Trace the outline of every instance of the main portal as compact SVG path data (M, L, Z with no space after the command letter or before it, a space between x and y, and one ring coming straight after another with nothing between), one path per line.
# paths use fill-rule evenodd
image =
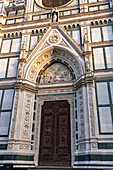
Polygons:
M71 166L71 152L70 127L70 106L67 100L62 100L64 101L45 101L42 107L41 126L40 140L39 159L39 166Z

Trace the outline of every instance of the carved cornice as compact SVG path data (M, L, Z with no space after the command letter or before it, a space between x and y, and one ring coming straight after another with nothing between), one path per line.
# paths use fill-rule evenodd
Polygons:
M85 77L86 84L91 83L93 83L94 77L90 75Z
M40 87L39 88L40 84L35 84L31 85L27 83L20 82L16 82L14 85L15 90L19 89L23 91L28 91L33 93L37 93L38 95L38 90L43 89L47 90L49 89L53 90L51 89L61 89L71 87L73 86L73 91L75 91L82 87L83 86L87 86L87 84L92 84L94 79L94 77L92 76L87 76L89 77L85 77L81 78L73 83L71 84L73 85L68 84L70 85L67 84L65 87L65 82L63 87L62 82L60 87L60 83L58 87L57 88L56 84L52 84L54 83L50 84L53 86L43 87L44 86Z
M85 51L87 52L83 52L84 56L90 56L92 52L90 51Z
M76 80L75 83L73 85L73 91L75 91L82 87L82 86L86 86L85 78L83 78L79 79L76 83Z
M21 82L16 82L14 86L15 90L20 89L21 90L28 91L34 93L36 93L38 90L37 86L33 86L29 84Z
M80 80L75 81L75 83L73 85L73 89L74 91L77 90L83 86L88 86L86 85L91 83L92 85L94 78L93 76L88 76L86 77L85 75L85 77L78 79Z

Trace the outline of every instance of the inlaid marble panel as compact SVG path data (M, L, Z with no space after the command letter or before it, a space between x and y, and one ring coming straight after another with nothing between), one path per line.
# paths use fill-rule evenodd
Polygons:
M95 69L104 69L105 67L104 61L104 57L103 48L94 48L93 51L94 61Z
M1 53L9 53L10 50L11 40L3 40L2 49L1 48Z
M104 42L105 41L113 40L113 33L112 26L105 26L107 27L102 27L103 35Z
M97 28L93 28L91 29L92 37L92 42L100 42L102 40L101 37L101 32L99 27Z
M20 50L20 46L21 40L20 38L16 39L13 39L12 44L11 52L18 52Z
M74 31L72 31L72 36L75 41L79 44L80 44L80 31L78 30Z
M7 77L16 77L17 70L17 66L18 60L17 59L19 58L10 58L8 70Z
M109 68L113 68L113 46L109 46L111 47L105 47L105 51L107 63L107 67Z
M103 104L109 104L109 100L108 91L107 82L103 82L99 83L96 83L97 87L97 92L98 100L98 104L102 105Z
M12 106L13 97L14 91L13 89L8 89L10 90L5 90L4 95L2 106L2 110L10 110Z
M0 115L0 135L8 135L9 124L10 118L10 114L12 113L8 112L1 112Z
M100 107L99 110L100 124L101 129L101 133L104 133L113 132L112 118L111 115L110 107Z
M7 66L8 59L0 59L0 78L5 78Z

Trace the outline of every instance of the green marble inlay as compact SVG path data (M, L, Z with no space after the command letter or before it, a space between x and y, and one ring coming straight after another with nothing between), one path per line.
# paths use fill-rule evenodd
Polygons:
M33 161L34 159L34 157L33 156L21 155L0 155L0 160L15 160L28 161Z
M7 144L0 144L0 150L7 150Z
M83 155L81 156L75 156L75 161L113 161L113 155Z
M113 149L113 143L98 143L98 149Z

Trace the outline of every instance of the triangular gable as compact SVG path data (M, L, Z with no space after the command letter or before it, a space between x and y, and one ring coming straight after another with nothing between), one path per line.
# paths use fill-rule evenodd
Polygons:
M27 58L26 60L28 61L32 56L36 55L45 50L49 48L54 46L65 47L65 48L70 50L74 52L76 56L80 56L83 57L83 52L80 48L80 47L75 40L73 40L71 36L63 29L59 26L55 26L57 25L53 26L50 26L49 28L40 41L39 41L30 54Z
M72 66L76 76L77 77L81 76L84 72L85 65L84 62L83 55L83 51L81 50L79 45L70 37L68 33L59 26L52 24L49 28L37 45L36 45L32 51L26 59L26 63L24 69L24 77L29 79L29 81L31 81L35 82L36 81L37 73L38 75L44 66L44 69L46 65L51 62L54 57L55 61L58 57L61 62L61 57L63 62L67 61L67 63L70 63L70 67ZM56 54L55 55L53 54L54 50L55 49L59 49L59 52Z

